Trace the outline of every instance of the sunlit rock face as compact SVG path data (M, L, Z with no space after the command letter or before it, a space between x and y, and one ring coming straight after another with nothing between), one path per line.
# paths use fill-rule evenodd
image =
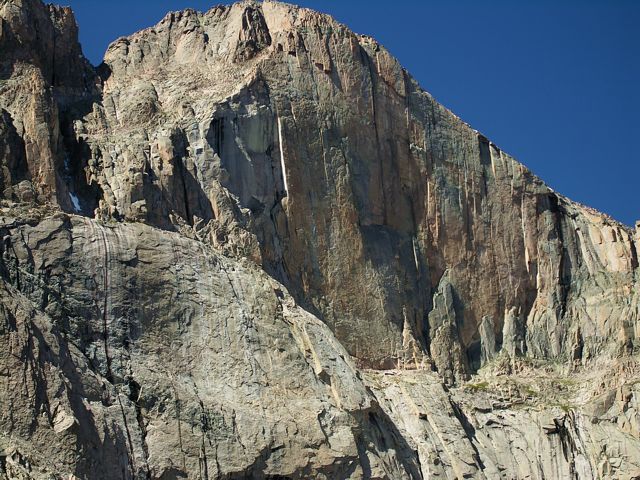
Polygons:
M53 475L99 478L627 478L640 474L637 355L639 342L638 232L553 191L527 169L435 101L376 40L355 34L326 15L276 2L242 2L201 12L170 12L158 25L113 42L95 70L82 56L72 11L31 0L4 0L0 5L0 178L2 247L0 304L1 370L7 387L0 396L0 475L9 478L49 478Z

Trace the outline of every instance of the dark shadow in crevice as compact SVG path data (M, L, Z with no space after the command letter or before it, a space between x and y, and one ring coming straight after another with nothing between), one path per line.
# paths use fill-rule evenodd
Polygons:
M418 452L412 448L394 423L384 410L375 401L370 410L358 413L362 431L355 435L360 462L365 478L371 478L371 466L366 452L373 446L375 452L395 454L404 472L414 479L422 479Z
M30 176L26 159L26 147L23 139L18 133L9 112L0 108L0 197L4 196L4 191L10 187L19 183L25 180L30 180Z
M103 197L103 191L97 183L87 181L90 159L96 160L89 146L82 137L77 137L73 132L71 124L63 122L61 126L66 155L63 160L62 168L59 177L64 183L64 188L58 188L59 203L68 212L90 217L95 217L95 211ZM68 199L60 198L61 192L67 191Z
M173 156L171 160L174 172L170 175L162 175L163 171L155 172L149 162L146 163L142 196L147 205L146 222L153 226L175 232L176 226L170 219L170 214L176 214L185 220L189 226L194 226L196 221L201 221L205 224L214 218L213 208L210 200L197 179L194 172L188 167L192 160L189 155L189 143L184 131L177 129L172 132L170 139L173 147Z
M458 420L464 431L474 452L474 456L478 469L484 470L485 466L480 455L480 453L475 443L477 441L475 429L458 404L449 398L449 401L455 416Z

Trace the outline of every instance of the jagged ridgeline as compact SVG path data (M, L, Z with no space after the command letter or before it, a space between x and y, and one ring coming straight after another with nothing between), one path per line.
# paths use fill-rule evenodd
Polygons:
M37 479L444 478L626 478L640 477L640 308L638 255L640 232L555 193L523 166L435 101L376 40L356 34L326 15L278 2L242 2L209 10L169 13L158 25L112 42L101 65L94 69L82 55L72 10L31 0L0 0L0 336L0 478Z

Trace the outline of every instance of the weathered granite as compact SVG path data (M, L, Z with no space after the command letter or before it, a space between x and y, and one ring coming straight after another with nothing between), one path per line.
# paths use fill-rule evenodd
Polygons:
M490 378L449 391L444 390L438 377L424 372L401 371L392 373L366 372L365 377L381 403L410 445L418 450L423 478L541 479L548 478L587 479L631 479L640 476L640 445L638 441L639 414L637 401L640 384L622 381L616 386L610 384L602 395L591 390L587 374L574 374L570 378L547 373L539 376L529 371L527 376Z
M353 33L326 15L276 2L241 2L203 12L171 12L158 25L114 42L96 70L82 56L72 11L33 0L0 0L0 184L1 209L0 370L6 387L0 395L0 478L181 478L632 478L639 473L638 360L640 308L638 255L640 233L554 192L528 170L435 101L376 40ZM562 393L565 385L580 381L581 388Z
M58 214L34 225L4 218L2 272L5 279L0 297L4 339L0 359L4 380L0 418L0 441L7 455L29 455L29 478L48 478L51 472L85 478L178 478L185 474L198 478L263 478L272 475L323 478L369 477L418 478L418 461L362 381L349 355L322 322L296 305L285 289L251 262L223 258L201 242L139 224L104 225L82 217Z
M139 220L167 229L192 224L215 245L237 244L241 257L250 252L266 270L288 286L297 299L327 323L352 355L369 366L390 367L406 356L421 359L432 351L428 318L445 271L458 308L453 342L462 355L455 361L458 372L470 373L480 364L479 327L484 316L494 319L494 332L500 344L505 312L514 310L527 327L523 347L533 356L569 360L575 352L574 337L584 338L581 360L619 349L616 339L638 318L625 304L637 269L637 254L630 229L554 193L530 172L438 104L373 39L357 36L325 15L272 2L247 2L213 9L203 14L193 11L168 14L157 26L111 44L101 68L103 80L101 101L92 104L92 112L73 123L77 140L89 146L72 163L88 164L85 175L99 187L101 199L80 197L82 205L100 204L98 216Z

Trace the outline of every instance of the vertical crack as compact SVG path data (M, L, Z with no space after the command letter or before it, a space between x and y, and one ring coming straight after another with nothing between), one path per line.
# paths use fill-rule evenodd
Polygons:
M182 470L186 472L186 458L184 450L182 438L181 417L181 407L180 400L178 392L174 383L172 381L173 392L174 390L175 403L176 415L178 431L178 437L180 450L182 457Z
M135 477L136 472L134 456L134 449L132 440L123 404L119 394L117 396L124 424L128 442L129 451L128 456L128 460L131 471L132 476Z
M128 399L134 404L136 415L136 420L141 433L143 454L144 453L146 473L147 479L151 479L151 473L148 461L149 455L147 442L146 438L147 432L142 411L140 404L141 391L141 387L132 377L128 382L129 392Z
M111 255L106 233L101 225L98 225L99 236L104 250L103 259L103 297L102 314L104 349L107 370L106 377L109 382L113 384L114 382L114 378L112 370L112 361L109 350L109 339L108 326L109 320L108 316L109 304L109 297L110 283L109 272L111 260Z
M477 466L480 470L484 470L485 466L481 458L480 452L474 442L476 438L475 429L458 404L449 397L449 401L455 416L458 420L464 431L474 452L474 456Z

